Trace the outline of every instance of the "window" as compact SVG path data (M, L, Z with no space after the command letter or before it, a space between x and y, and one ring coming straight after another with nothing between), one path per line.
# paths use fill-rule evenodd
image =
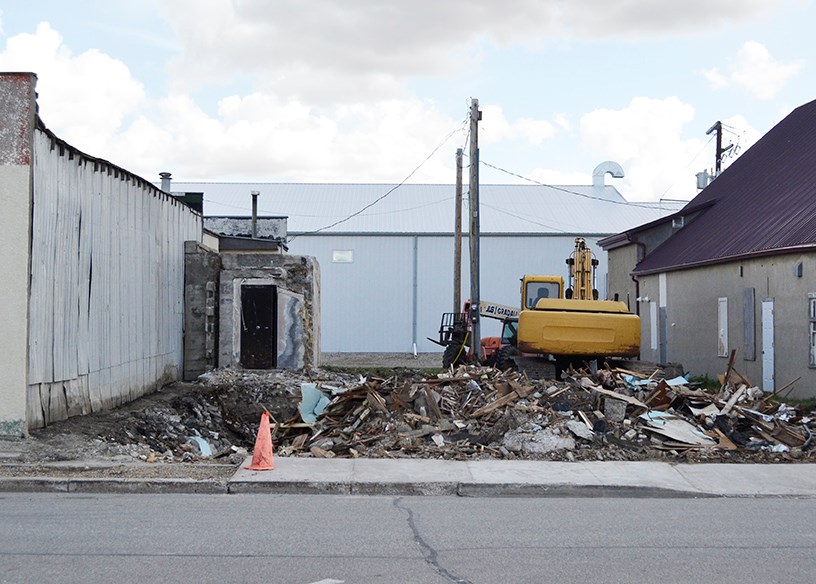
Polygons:
M353 263L353 250L332 250L332 263Z
M526 287L525 298L526 296L525 307L529 309L534 309L538 301L543 298L560 298L560 287L558 283L552 282L528 282Z
M816 367L816 293L808 293L809 315L809 367Z
M729 357L728 340L728 308L727 310L728 298L722 297L718 299L718 317L717 321L718 325L718 356L723 357Z

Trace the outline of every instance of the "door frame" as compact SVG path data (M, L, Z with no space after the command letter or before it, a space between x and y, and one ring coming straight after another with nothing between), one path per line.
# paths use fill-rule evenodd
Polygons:
M266 286L277 287L277 283L274 279L268 278L237 278L233 280L233 309L232 314L233 318L232 335L232 362L238 366L241 362L241 345L242 303L242 287L246 285L251 286ZM272 332L273 336L272 341L273 361L277 365L278 355L278 335L277 326L274 326ZM274 303L274 309L277 314L277 303Z

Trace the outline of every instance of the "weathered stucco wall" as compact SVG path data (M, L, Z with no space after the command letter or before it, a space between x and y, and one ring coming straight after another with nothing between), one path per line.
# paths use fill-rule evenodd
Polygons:
M240 361L241 316L240 293L242 285L277 285L277 367L297 369L318 366L320 334L320 275L318 263L313 257L262 253L221 253L222 271L220 276L219 297L219 367L238 365Z
M1 74L0 79L0 204L2 208L0 215L0 247L3 251L2 266L2 283L0 287L0 320L3 324L0 341L0 436L23 436L28 428L25 422L26 405L28 318L28 281L30 254L32 159L32 139L35 123L35 89L36 77L32 74Z
M795 397L816 397L816 369L809 366L809 294L816 293L816 253L783 255L754 259L722 265L665 273L665 297L661 299L660 275L641 277L640 297L648 297L650 301L641 303L642 332L642 358L652 360L659 360L660 327L653 324L661 303L666 304L666 353L669 361L682 363L688 372L713 377L726 371L729 350L738 349L736 369L767 391L774 388L762 386L768 372L763 370L762 300L772 298L774 311L774 376L776 389L801 376L790 396ZM719 298L725 298L727 317L727 345L720 357L718 315ZM659 334L656 343L652 341L652 332Z
M637 262L637 247L634 243L611 250L607 253L608 261L608 284L607 299L615 299L616 293L619 300L627 304L631 312L636 313L638 308L637 297L637 286L631 276L631 272Z
M221 235L233 237L252 237L252 223L251 218L243 217L205 217L204 222L205 228ZM258 217L256 223L256 238L286 241L287 235L287 219L283 217Z

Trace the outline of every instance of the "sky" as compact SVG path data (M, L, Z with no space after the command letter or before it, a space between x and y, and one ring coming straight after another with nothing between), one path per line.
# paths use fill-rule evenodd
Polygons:
M725 168L793 109L816 98L814 67L816 8L811 0L517 0L139 0L0 0L0 70L36 72L40 117L56 135L87 154L108 160L154 182L162 170L171 172L175 181L217 181L381 183L455 183L455 149L468 149L470 100L478 98L482 115L478 130L481 183L589 185L595 166L609 159L623 166L625 178L607 178L628 200L691 199L697 193L695 174L714 167L714 135L706 133L717 120L724 122Z

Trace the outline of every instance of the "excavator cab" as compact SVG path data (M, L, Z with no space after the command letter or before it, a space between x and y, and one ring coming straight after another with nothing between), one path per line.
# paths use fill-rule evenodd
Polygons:
M538 275L525 275L522 279L522 290L523 308L527 310L531 310L535 308L539 300L546 298L563 298L564 282L563 278L554 276Z

